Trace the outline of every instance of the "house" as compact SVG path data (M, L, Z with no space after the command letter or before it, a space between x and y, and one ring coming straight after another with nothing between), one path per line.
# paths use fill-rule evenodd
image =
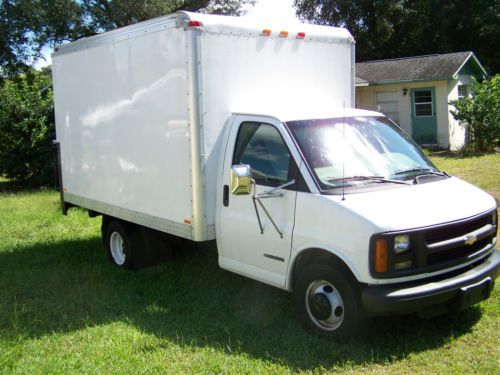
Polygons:
M453 108L449 102L463 96L471 95L470 86L472 82L472 77L481 80L487 77L487 73L473 52L451 53L364 62L356 64L356 106L359 108L375 110L383 113L394 121L414 139L420 145L443 148L454 150L460 149L466 142L466 135L464 127L454 119L450 112Z

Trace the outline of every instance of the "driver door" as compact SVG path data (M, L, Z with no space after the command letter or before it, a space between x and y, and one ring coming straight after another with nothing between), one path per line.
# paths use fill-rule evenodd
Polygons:
M252 195L234 195L229 193L231 166L241 164L248 164L252 169L252 177L255 182L255 190L256 196L293 180L297 181L298 168L294 158L285 141L289 136L283 130L283 125L273 119L247 116L238 116L233 123L230 133L224 161L223 180L224 197L219 213L218 234L219 262L221 267L280 287L285 287L286 276L290 256L295 215L296 183L272 192L273 196L261 199L264 208L252 200ZM262 227L262 233L259 225L256 206ZM276 223L276 229L272 222Z

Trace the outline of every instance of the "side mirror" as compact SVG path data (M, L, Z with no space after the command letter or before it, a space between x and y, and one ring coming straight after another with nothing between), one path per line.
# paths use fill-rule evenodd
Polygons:
M231 193L234 195L246 195L250 194L251 190L251 166L244 164L234 165L231 168L230 179Z

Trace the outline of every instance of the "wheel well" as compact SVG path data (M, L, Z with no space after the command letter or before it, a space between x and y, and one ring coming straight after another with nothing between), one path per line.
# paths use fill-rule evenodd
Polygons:
M101 232L103 241L104 241L106 234L108 225L112 222L115 221L119 222L124 226L126 230L130 230L131 228L138 227L137 225L121 219L106 215L103 214L102 217Z
M109 223L115 219L111 217L106 215L102 215L101 231L102 239L103 243L104 243L107 230Z
M311 264L327 264L331 266L342 273L349 281L353 282L353 285L357 285L358 283L356 278L350 269L345 263L344 261L337 256L323 249L309 249L300 253L294 263L292 274L292 281L291 286L294 290L296 280L301 271Z

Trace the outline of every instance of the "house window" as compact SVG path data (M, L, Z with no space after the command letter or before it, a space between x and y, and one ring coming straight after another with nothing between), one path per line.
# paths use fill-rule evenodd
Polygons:
M458 85L458 98L468 97L468 89L467 85Z
M428 117L433 115L432 90L426 90L424 91L414 91L414 111L416 117Z
M400 122L399 117L398 94L398 92L375 92L375 98L376 110L383 113L397 124Z

